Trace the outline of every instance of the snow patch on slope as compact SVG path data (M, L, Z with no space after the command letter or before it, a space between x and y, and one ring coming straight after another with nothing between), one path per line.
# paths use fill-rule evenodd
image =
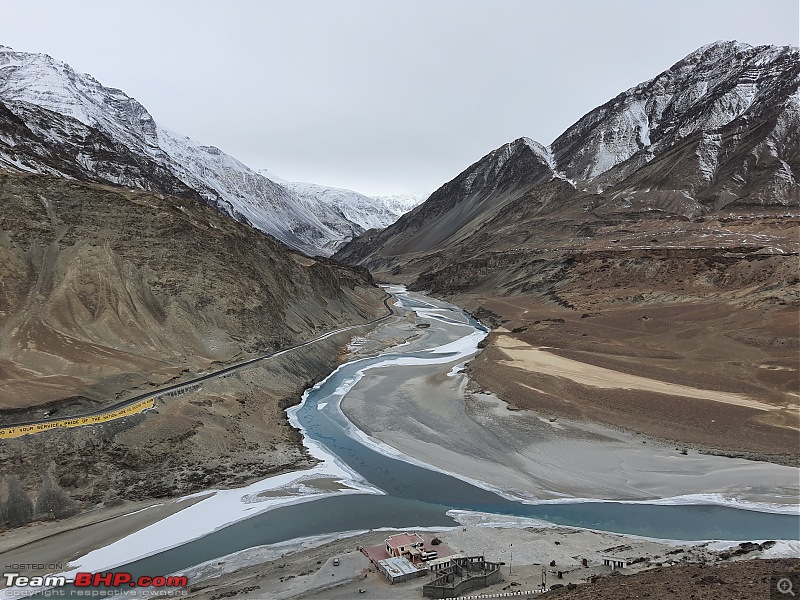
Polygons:
M382 229L392 224L401 216L415 207L427 198L427 194L405 194L371 197L352 190L305 182L291 182L266 169L262 169L257 172L273 181L281 184L307 202L313 212L328 226L350 239L369 229Z
M24 120L31 117L23 108L32 105L66 116L102 133L125 147L134 155L158 165L201 194L208 202L234 217L248 223L292 247L308 253L329 255L339 246L351 238L352 234L327 225L336 223L340 215L324 206L310 206L307 200L299 197L291 190L272 180L257 173L239 161L212 146L205 146L158 124L141 104L120 90L105 87L89 75L76 73L70 66L47 55L17 52L7 47L0 47L0 97L10 110ZM74 157L77 163L89 170L93 167L90 157ZM54 145L59 145L60 139L51 139ZM110 178L111 183L122 183Z
M374 199L354 191L345 189L329 187L312 183L292 182L286 185L300 196L319 204L337 210L346 220L359 226L359 234L368 229L382 229L396 221L399 216L388 211L385 206Z
M549 146L545 146L534 140L527 137L522 138L523 143L536 153L554 172L556 169L555 161L551 150Z
M387 210L397 216L398 218L424 202L430 195L429 193L407 193L405 194L384 195L372 196L375 200L383 204Z
M737 119L742 118L768 101L773 86L792 69L790 65L798 60L798 48L767 46L754 47L737 42L714 42L692 53L661 74L620 94L609 102L587 114L555 140L551 146L562 173L585 184L637 155L640 166L695 132L711 133ZM715 140L712 136L701 143L698 154L703 162L701 169L704 176L709 180L716 167Z

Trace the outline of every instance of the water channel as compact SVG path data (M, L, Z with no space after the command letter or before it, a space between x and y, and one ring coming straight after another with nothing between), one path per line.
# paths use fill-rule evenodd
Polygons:
M800 540L800 515L749 510L713 504L677 505L600 501L527 503L438 471L380 452L381 446L364 440L340 409L342 399L357 382L366 368L405 369L434 364L459 364L470 357L486 329L458 307L429 303L419 296L411 297L401 289L392 290L401 305L416 312L418 320L429 324L416 342L401 345L374 357L348 362L305 394L303 404L290 410L290 419L303 430L305 438L321 445L374 493L336 495L274 508L235 522L193 540L115 568L139 576L178 573L190 567L246 549L295 539L352 531L385 528L446 528L460 525L446 513L457 510L515 516L562 525L673 540ZM70 586L56 590L60 596L79 596L82 591ZM98 595L115 595L113 590L91 590Z
M315 440L345 463L363 479L384 493L335 496L270 510L230 525L191 542L126 565L124 569L135 574L172 573L243 549L308 536L385 527L449 527L458 525L446 512L453 509L526 517L563 525L659 538L683 540L737 540L798 539L800 535L800 516L740 509L717 505L669 505L610 502L548 503L532 504L510 499L452 476L388 456L363 443L352 434L352 425L338 408L345 391L354 383L365 368L392 362L380 368L406 369L414 366L397 362L425 364L448 362L458 358L457 351L441 345L448 338L436 335L435 327L462 327L465 336L486 330L468 315L454 308L440 309L395 290L405 308L421 309L420 314L431 326L427 337L434 348L389 351L379 356L346 363L326 380L308 392L294 417L308 438Z

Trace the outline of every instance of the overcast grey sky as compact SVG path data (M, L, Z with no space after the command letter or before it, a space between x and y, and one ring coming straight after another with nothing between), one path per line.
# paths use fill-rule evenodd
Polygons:
M367 193L430 192L494 148L523 135L547 144L584 114L624 90L661 72L701 45L721 39L734 39L751 44L798 45L798 0L298 0L140 1L135 2L3 0L0 21L0 43L22 51L45 52L138 99L161 124L203 143L217 146L254 168L266 168L286 178L346 187Z

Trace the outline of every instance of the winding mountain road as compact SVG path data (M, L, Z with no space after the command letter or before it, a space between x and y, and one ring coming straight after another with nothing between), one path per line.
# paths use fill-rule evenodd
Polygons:
M387 294L383 301L387 314L364 323L341 328L328 332L309 340L266 355L258 356L188 380L123 400L102 409L65 417L53 417L19 423L0 429L0 439L8 439L60 428L70 428L107 422L142 412L154 408L156 399L164 395L196 386L202 382L226 375L260 361L264 361L310 345L337 334L356 328L378 323L394 315L395 311L389 303L392 294Z

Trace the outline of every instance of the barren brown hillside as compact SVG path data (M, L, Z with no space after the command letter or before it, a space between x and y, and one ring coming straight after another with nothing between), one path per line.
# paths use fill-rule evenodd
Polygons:
M265 353L338 326L365 321L382 312L381 291L374 287L366 271L337 266L325 259L308 259L198 201L33 175L4 174L0 176L0 248L2 276L0 280L0 409L20 408L79 395L89 402L105 402L117 394L146 382L172 378L184 369L195 371L256 353Z
M98 409L113 402L233 361L280 348L345 325L363 323L385 313L382 292L364 269L347 267L294 252L248 226L232 220L200 201L37 175L0 173L0 424ZM42 514L35 502L44 488L56 489L67 511L120 501L170 496L219 485L232 485L309 463L298 435L287 423L283 408L297 401L304 388L325 376L338 362L338 349L350 339L344 333L221 380L213 380L184 395L159 402L155 411L102 425L23 436L0 444L0 523L20 524L33 517L48 518L61 513Z
M381 232L368 232L341 249L334 257L368 267L377 279L402 283L463 305L503 332L490 336L487 349L471 369L478 385L488 387L513 404L551 414L593 419L711 451L795 463L800 453L800 381L798 374L800 287L800 140L797 135L800 112L797 102L800 61L798 49L719 42L700 48L654 78L623 92L584 116L547 147L523 137L492 151L431 195L427 201ZM712 391L743 396L739 404L708 399Z

